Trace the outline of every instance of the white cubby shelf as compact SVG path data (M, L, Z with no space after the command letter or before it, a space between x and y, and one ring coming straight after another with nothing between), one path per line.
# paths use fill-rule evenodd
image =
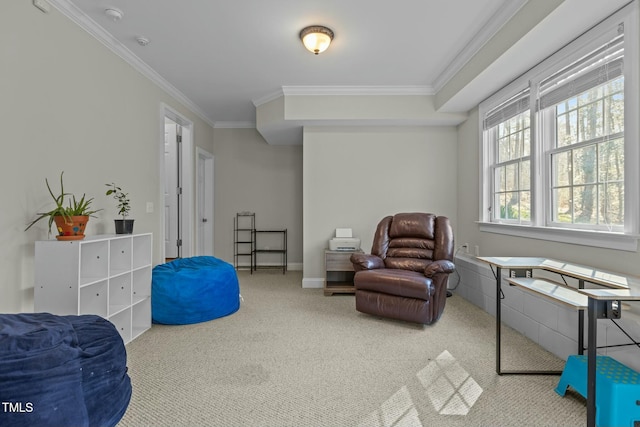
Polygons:
M88 236L82 240L68 241L48 240L35 242L35 269L34 308L35 312L47 312L58 315L74 315L93 314L98 315L112 322L118 330L125 344L130 342L151 327L152 233L141 234L105 235Z

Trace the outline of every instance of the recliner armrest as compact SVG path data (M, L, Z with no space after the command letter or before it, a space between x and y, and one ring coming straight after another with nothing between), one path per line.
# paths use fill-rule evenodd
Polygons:
M351 255L350 260L352 263L355 271L368 270L385 268L384 261L379 257L375 255L369 254L355 253Z
M455 264L448 260L439 260L435 261L427 266L424 271L424 275L427 277L432 277L438 273L442 273L449 274L455 272Z

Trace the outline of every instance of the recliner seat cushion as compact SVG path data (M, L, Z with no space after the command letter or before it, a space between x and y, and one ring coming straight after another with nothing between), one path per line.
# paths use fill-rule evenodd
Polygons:
M434 293L433 283L431 279L424 276L424 274L412 271L396 269L376 269L374 270L365 270L357 272L354 277L354 285L357 290L363 290L410 298L414 298L428 301Z
M385 267L388 269L392 269L409 270L423 275L423 273L427 266L432 263L432 260L422 259L407 257L387 257L384 261Z

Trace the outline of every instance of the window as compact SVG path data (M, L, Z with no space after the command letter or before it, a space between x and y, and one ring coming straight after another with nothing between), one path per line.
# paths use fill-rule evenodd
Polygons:
M637 193L638 171L640 167L637 117L638 111L637 42L625 34L625 26L632 35L638 32L632 13L623 10L542 63L480 105L482 136L482 167L481 230L622 249L637 250L639 197Z
M552 190L552 222L558 224L589 224L597 228L604 227L621 230L624 224L624 104L624 79L620 77L562 102L552 108L556 130L556 136L551 152Z
M624 63L624 35L620 34L582 58L541 82L539 86L539 114L544 148L548 155L549 169L551 173L549 223L555 226L572 226L576 229L582 225L591 230L624 231L624 76L622 72Z
M493 217L498 220L515 223L522 222L529 222L531 215L530 178L531 134L531 126L529 106L529 90L525 90L493 110L488 114L484 124L488 131L494 153L493 178Z
M494 205L499 207L499 218L528 221L530 217L530 128L529 111L516 116L498 125L497 135L498 153L498 159L495 170L496 189L495 193L496 199Z

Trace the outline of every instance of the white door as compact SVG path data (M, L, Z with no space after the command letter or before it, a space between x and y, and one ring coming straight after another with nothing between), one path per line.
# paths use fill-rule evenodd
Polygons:
M197 250L195 239L197 231L195 224L196 215L195 206L196 195L195 191L196 175L194 168L196 164L193 136L193 123L168 106L163 104L162 109L162 118L159 131L163 133L158 141L162 148L159 154L160 170L159 191L164 198L163 221L163 232L164 236L160 239L165 241L164 258L191 257Z
M196 184L197 200L197 239L198 255L214 256L214 224L213 220L214 202L214 191L213 156L206 151L198 147L197 150L197 180Z
M179 151L178 147L179 133L179 125L169 119L165 119L165 140L164 149L165 171L164 199L165 231L164 235L165 239L165 258L177 258L180 256L179 245L179 229L180 219L179 214L180 210L179 203Z

